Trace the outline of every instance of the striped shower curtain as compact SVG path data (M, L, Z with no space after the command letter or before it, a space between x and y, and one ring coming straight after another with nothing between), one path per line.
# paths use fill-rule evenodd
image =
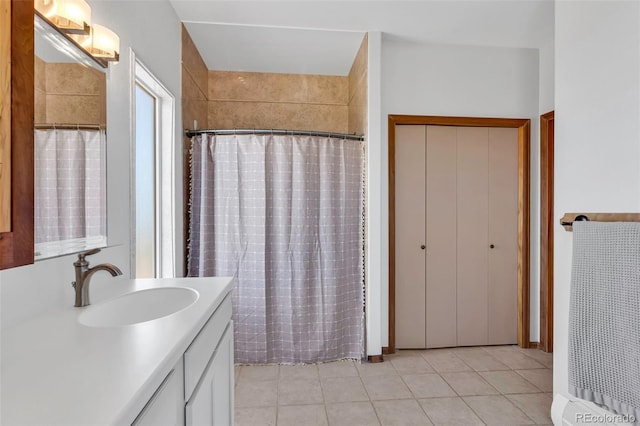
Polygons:
M310 363L349 358L361 358L364 353L364 273L363 269L364 237L363 142L324 137L279 135L201 135L192 139L191 189L188 264L189 276L235 276L237 285L233 293L233 311L236 363Z

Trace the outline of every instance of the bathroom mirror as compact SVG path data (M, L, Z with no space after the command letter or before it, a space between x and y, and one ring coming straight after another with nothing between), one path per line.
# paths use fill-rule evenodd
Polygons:
M59 32L44 19L35 14L35 26L34 121L35 125L34 158L35 182L34 194L35 260L106 246L106 99L107 81L105 69Z

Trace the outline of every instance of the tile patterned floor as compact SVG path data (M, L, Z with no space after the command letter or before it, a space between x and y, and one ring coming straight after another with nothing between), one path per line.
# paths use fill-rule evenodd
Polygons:
M385 357L385 362L374 364L343 361L316 365L294 366L236 366L235 419L237 426L256 425L300 426L329 425L367 426L372 425L516 425L551 424L549 413L552 400L552 355L535 349L522 349L515 346L494 346L427 350L409 350Z

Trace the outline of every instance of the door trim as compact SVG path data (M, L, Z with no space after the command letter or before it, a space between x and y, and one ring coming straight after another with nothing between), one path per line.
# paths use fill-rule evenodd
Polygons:
M540 116L540 216L540 328L540 349L546 352L553 352L553 294L554 290L553 277L553 260L554 220L553 216L554 196L554 110Z
M529 273L530 225L530 119L495 118L457 117L404 115L388 115L388 137L389 223L389 296L388 347L383 348L383 353L395 353L395 141L395 125L431 125L465 127L493 127L518 128L518 276L517 280L518 326L518 346L525 348L530 348L530 277Z

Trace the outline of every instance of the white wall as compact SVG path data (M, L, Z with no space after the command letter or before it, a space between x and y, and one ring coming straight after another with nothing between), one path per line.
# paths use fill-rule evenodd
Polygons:
M120 62L110 66L108 81L107 112L108 236L109 248L90 258L91 263L110 262L120 267L128 278L130 269L129 218L130 205L129 194L130 127L130 73L129 48L133 48L137 55L176 97L176 146L177 164L181 164L181 111L180 107L181 87L181 52L180 23L172 7L168 2L128 1L90 1L94 21L113 29L120 37ZM42 313L73 306L74 292L70 285L74 278L73 262L76 256L72 255L38 262L36 264L0 272L0 321L3 329ZM92 300L96 301L118 291L117 281L104 273L98 273L92 279ZM182 271L182 217L178 215L178 270ZM182 171L176 175L177 184L178 205L182 207ZM151 5L153 18L149 18Z
M539 49L539 66L540 70L539 77L539 87L540 91L539 100L539 113L541 115L554 110L555 82L555 45L554 41L550 41Z
M380 175L380 196L382 200L388 200L387 145L388 140L387 115L395 114L522 118L531 118L531 155L532 172L539 156L539 104L539 66L537 49L492 48L482 47L421 44L383 36L382 53L382 165L379 169ZM537 173L533 173L531 183L531 225L531 309L532 339L537 341L539 325L539 286L537 262L539 247L535 231L538 221L535 211L538 191ZM383 347L388 345L388 239L388 207L385 202L381 207L383 220L379 237L384 263L382 267L382 302L381 325ZM369 165L372 169L379 165Z
M560 217L566 212L640 212L640 7L638 2L592 1L556 1L555 89L555 218L556 228L554 242L554 393L567 393L567 334L572 247L572 235L557 225Z
M382 88L382 34L378 31L368 32L368 56L367 87L368 91L367 144L367 222L366 237L367 241L366 254L366 289L365 293L366 301L366 355L380 355L381 351L383 338L381 326L382 320L382 313L385 308L387 301L382 299L382 288L388 284L386 279L387 260L382 249L385 236L382 232L385 228L386 218L383 212L386 202L379 189L384 185L383 173L386 168L386 164L383 160L384 139L382 135Z

